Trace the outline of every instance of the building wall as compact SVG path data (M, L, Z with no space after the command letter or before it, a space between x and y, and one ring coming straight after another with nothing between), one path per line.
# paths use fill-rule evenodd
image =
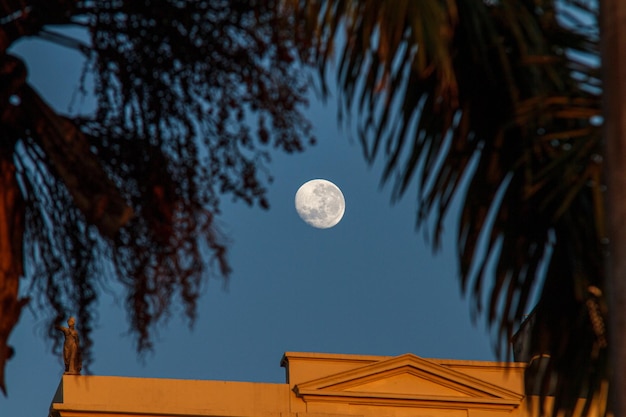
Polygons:
M438 359L426 359L410 354L392 357L288 352L283 356L282 365L286 369L287 379L285 384L199 380L184 380L103 376L64 375L51 405L51 417L114 416L118 417L143 416L280 417L412 417L420 416L465 417L524 416L528 414L523 393L523 378L524 364Z
M98 415L103 416L127 417L140 415L179 416L281 417L289 400L289 393L287 384L252 383L247 382L161 379L153 378L137 378L105 376L64 375L51 406L52 415L65 417Z

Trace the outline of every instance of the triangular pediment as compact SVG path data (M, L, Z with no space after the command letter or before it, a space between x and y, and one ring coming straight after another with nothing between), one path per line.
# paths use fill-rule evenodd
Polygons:
M424 359L412 354L406 354L346 371L298 384L294 388L295 393L306 401L322 400L327 401L372 402L379 403L383 402L422 403L426 402L480 404L500 405L504 407L516 407L521 401L522 395L438 364L431 360Z

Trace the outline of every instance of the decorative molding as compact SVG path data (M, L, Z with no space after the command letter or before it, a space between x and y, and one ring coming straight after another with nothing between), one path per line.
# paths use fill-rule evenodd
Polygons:
M353 404L464 408L511 409L518 407L523 399L523 395L443 366L430 360L424 359L412 354L405 354L354 369L298 384L294 388L295 394L306 402L341 402Z

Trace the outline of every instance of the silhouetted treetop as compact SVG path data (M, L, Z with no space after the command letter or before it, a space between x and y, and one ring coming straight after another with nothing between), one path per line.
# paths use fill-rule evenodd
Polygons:
M293 45L294 21L273 1L136 1L12 0L0 4L0 116L2 172L10 180L0 193L13 196L0 213L15 213L25 220L16 223L7 215L0 216L0 223L23 225L0 236L3 261L12 267L0 273L0 283L11 282L0 294L6 308L0 307L0 387L4 388L3 367L11 349L6 343L26 299L18 299L19 277L26 276L31 302L50 316L49 337L59 339L53 327L73 312L80 322L87 364L98 283L120 282L125 289L127 308L140 351L150 347L150 329L181 302L189 319L193 320L201 284L211 276L228 277L227 240L215 222L224 195L267 209L266 187L272 178L266 173L270 149L297 153L313 142L310 125L300 112L306 105L306 82L295 59ZM26 36L38 36L82 51L86 63L71 62L67 65L85 65L82 86L96 102L95 113L69 117L50 107L28 82L27 64L10 54L10 45ZM84 28L84 38L72 38L63 33L62 26Z
M461 205L456 233L461 287L471 295L475 316L482 312L493 329L496 348L503 355L509 352L509 341L533 306L536 287L539 292L531 352L550 356L549 365L533 378L544 395L557 379L555 410L572 410L580 398L590 398L600 390L609 373L605 330L593 324L606 319L604 300L606 241L601 115L602 93L599 65L600 50L597 2L539 0L502 1L284 0L296 10L308 35L301 46L303 57L316 63L322 83L335 76L340 106L355 126L366 160L383 162L382 182L391 182L393 199L409 194L418 196L417 224L427 229L435 249L439 246L447 215L457 216L454 201Z

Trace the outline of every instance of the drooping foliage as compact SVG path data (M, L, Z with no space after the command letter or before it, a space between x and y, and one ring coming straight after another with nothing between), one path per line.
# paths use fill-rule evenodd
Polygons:
M391 182L393 199L417 192L418 200L417 224L430 229L434 248L439 246L445 218L456 200L461 207L457 237L461 287L472 295L476 313L483 313L493 327L497 350L505 357L510 342L525 316L532 311L534 325L528 344L530 354L543 356L541 371L529 366L528 393L556 396L554 410L572 410L580 397L588 408L607 377L606 309L603 295L606 240L601 151L601 95L597 11L595 2L538 0L502 1L451 0L414 1L406 0L288 0L296 15L305 22L309 43L302 45L301 56L317 65L322 82L327 83L336 58L337 90L344 114L352 115L366 159L384 163L383 182ZM533 300L533 290L539 286L539 296Z
M195 316L196 302L203 283L211 277L228 278L227 240L217 225L221 197L228 194L245 203L267 208L266 187L271 178L265 170L270 148L296 153L313 142L310 127L301 112L306 104L304 80L294 58L293 20L284 15L276 2L269 0L196 1L162 0L10 0L0 2L0 163L2 186L0 190L0 363L0 388L5 389L3 369L13 350L6 342L28 298L49 316L50 336L58 342L59 334L52 329L71 314L77 316L87 363L99 286L118 282L125 290L131 332L135 334L139 351L151 348L151 328L181 305L192 322ZM27 64L11 54L10 47L25 36L37 36L79 49L85 56L85 73L94 77L95 114L70 117L51 107L27 81ZM84 28L85 39L71 39L58 30L62 26ZM20 280L30 286L19 290Z

